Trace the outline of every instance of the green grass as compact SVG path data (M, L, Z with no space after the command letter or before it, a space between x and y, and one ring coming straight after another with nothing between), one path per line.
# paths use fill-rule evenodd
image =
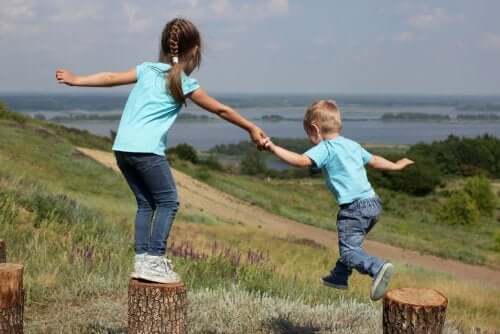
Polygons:
M486 265L500 270L500 257L495 236L498 225L494 218L482 217L479 223L467 226L450 225L440 222L435 216L440 207L444 197L438 193L422 197L418 197L383 189L376 189L383 201L384 213L376 227L369 235L371 239L421 252L458 260L468 263ZM282 180L230 174L212 170L185 162L173 160L175 167L227 193L272 212L303 223L330 230L336 230L336 216L338 208L321 178Z
M31 333L122 333L126 322L126 288L132 263L134 200L121 176L78 154L73 147L74 142L92 142L100 139L84 139L89 135L80 133L70 140L63 134L40 137L40 130L28 123L21 124L10 120L0 120L0 237L7 241L8 261L25 264L24 283L27 294L25 321L27 331ZM307 325L329 330L333 323L338 323L335 333L344 333L350 329L363 333L379 322L380 304L370 302L368 296L370 279L357 274L353 275L350 290L342 293L321 286L317 280L328 271L338 255L336 249L327 249L308 239L279 239L260 230L232 222L226 222L191 208L183 208L175 222L170 241L176 267L191 291L190 329L195 333L203 333L227 324L227 333L240 333L241 328L254 328L271 333L283 333L284 328L303 328ZM455 323L448 324L450 334L455 328L475 326L490 328L500 328L500 290L491 287L454 280L450 277L397 263L398 273L392 286L435 287L450 298L449 318ZM281 210L283 215L293 217L304 211L303 219L320 220L326 228L334 228L335 206L319 180L297 184L281 181L257 182L251 178L233 178L207 170L209 183L221 183L232 193L231 187L258 187L259 193L238 190L251 201L272 211ZM246 320L230 324L226 322L236 314L243 314ZM361 324L360 315L365 314L368 321ZM314 216L308 216L312 209L318 209ZM269 204L268 191L274 203ZM405 204L419 207L419 203ZM283 205L287 200L290 208Z

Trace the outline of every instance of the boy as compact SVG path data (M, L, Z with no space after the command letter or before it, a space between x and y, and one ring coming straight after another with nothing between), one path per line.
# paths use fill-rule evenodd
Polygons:
M385 170L401 170L414 162L406 158L393 163L379 156L370 154L357 143L341 136L341 119L340 112L335 102L330 100L321 100L313 103L307 110L304 119L304 128L310 140L315 146L301 155L275 145L268 137L265 142L265 148L287 163L297 167L314 167L321 168L325 176L327 186L336 198L340 207L337 219L337 223L340 257L329 275L320 279L324 285L340 289L348 289L348 280L353 268L361 273L370 275L373 279L370 295L372 300L377 300L383 297L394 269L393 265L367 253L361 248L365 236L373 227L382 211L381 202L368 181L364 165L367 164L373 168Z

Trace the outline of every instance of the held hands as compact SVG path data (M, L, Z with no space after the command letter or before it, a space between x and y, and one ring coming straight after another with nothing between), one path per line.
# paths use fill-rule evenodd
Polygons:
M259 150L261 150L265 149L265 148L264 144L266 139L268 139L267 135L264 132L264 131L259 128L255 126L249 133L252 140Z
M410 165L414 164L415 162L409 159L405 158L399 160L395 163L397 166L399 171Z
M65 84L69 86L73 86L77 84L77 76L68 70L62 69L57 69L56 74L56 78L59 84Z

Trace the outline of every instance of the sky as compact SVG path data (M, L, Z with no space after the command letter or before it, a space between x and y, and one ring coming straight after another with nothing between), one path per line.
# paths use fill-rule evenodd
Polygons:
M55 82L54 73L57 68L67 68L79 74L128 70L143 61L157 61L160 34L167 21L177 16L188 18L198 26L204 40L203 65L193 75L208 92L269 93L335 93L374 94L393 93L416 94L500 94L500 0L357 0L351 1L329 0L165 0L161 1L105 0L0 0L0 92L28 93L33 92L77 93L95 91L88 88L63 87ZM124 92L131 87L108 89L114 92Z

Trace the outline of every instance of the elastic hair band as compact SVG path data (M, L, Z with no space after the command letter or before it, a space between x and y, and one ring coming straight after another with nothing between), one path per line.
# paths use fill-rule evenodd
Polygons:
M176 64L180 61L179 60L177 56L173 56L175 57L172 57L172 63Z

